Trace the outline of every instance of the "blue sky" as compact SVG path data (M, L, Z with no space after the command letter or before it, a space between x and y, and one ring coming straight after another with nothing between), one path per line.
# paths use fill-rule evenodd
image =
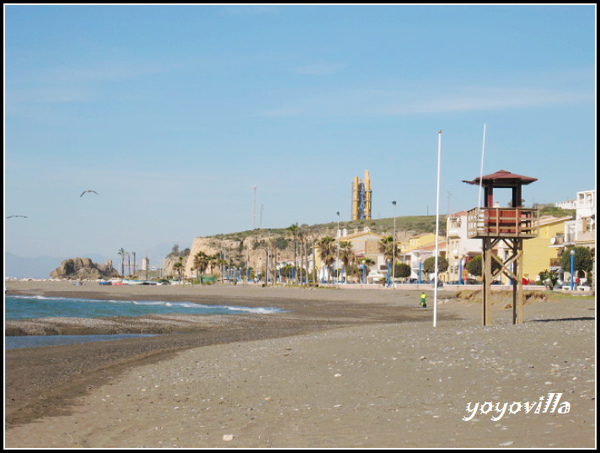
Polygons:
M142 251L163 243L190 247L194 237L248 230L253 227L253 185L257 185L255 225L270 228L330 222L350 219L351 180L368 169L371 175L374 219L394 216L392 200L397 200L397 216L435 214L438 130L442 130L441 213L477 207L478 189L461 181L479 177L484 127L486 123L484 174L502 169L539 179L524 189L525 205L574 199L576 192L596 188L596 4L531 6L389 5L139 5L5 5L4 162L5 216L19 214L29 217L5 219L5 251L24 257L47 255L68 258L98 253L120 263L117 250ZM95 189L99 194L79 195L87 189ZM159 263L163 256L150 256L152 262Z

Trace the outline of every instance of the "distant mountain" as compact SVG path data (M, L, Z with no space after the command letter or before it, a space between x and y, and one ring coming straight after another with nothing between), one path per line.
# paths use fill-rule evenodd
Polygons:
M5 277L26 278L34 278L38 279L45 278L49 278L51 272L59 266L65 258L47 256L43 256L32 258L26 258L15 255L5 251L5 268L4 273Z

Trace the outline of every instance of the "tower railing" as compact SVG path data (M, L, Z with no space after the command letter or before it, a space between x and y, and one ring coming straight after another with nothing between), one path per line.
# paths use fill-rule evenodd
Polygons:
M500 238L504 237L509 238L534 238L538 236L539 232L539 210L530 208L505 208L495 207L487 208L476 208L467 212L467 234L469 238L488 238L495 237Z

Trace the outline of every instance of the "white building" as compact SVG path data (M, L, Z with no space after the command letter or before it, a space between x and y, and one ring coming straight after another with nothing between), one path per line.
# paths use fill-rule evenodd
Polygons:
M565 224L565 228L564 241L566 246L583 246L595 249L595 213L596 207L595 194L595 190L577 192L575 203L576 215L574 220Z
M567 200L565 201L559 202L554 204L554 206L563 209L568 210L572 210L576 209L576 200Z
M449 282L460 281L462 274L462 279L466 281L467 275L465 261L467 257L474 257L482 254L482 243L481 239L469 239L467 233L467 211L461 211L447 216L447 220L446 236L448 269L447 273Z

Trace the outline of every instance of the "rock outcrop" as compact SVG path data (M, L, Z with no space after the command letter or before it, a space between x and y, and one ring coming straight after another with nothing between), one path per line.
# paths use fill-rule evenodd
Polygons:
M70 259L64 260L59 267L50 273L50 278L63 279L70 279L75 280L82 279L86 280L118 277L119 275L118 271L112 267L112 260L108 260L103 264L96 264L89 258L74 258Z

